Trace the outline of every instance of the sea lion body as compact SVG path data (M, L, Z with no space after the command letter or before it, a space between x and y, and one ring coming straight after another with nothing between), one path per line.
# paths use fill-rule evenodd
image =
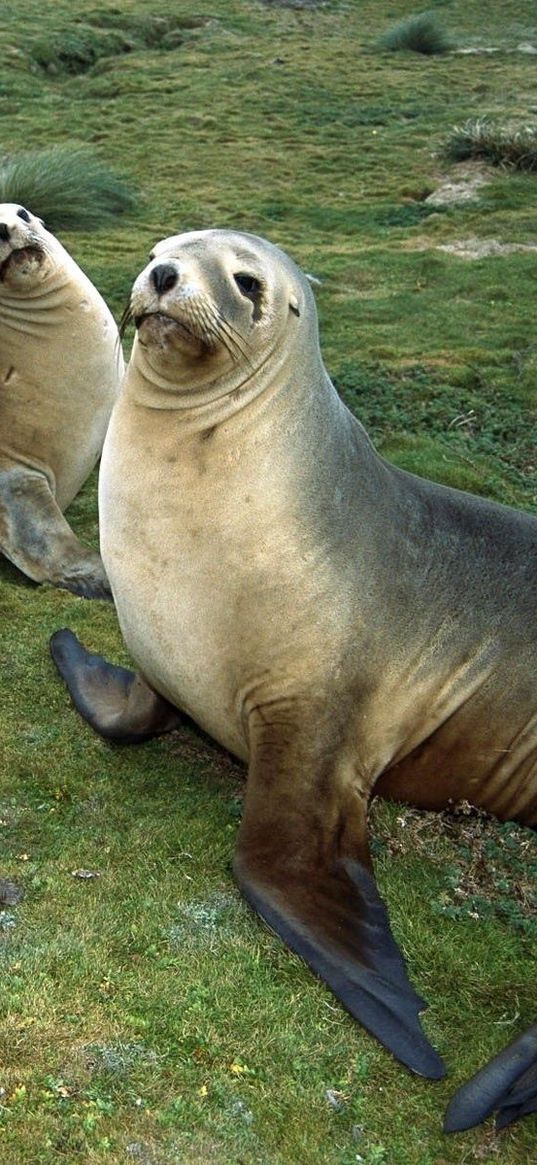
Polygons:
M537 518L419 479L382 461L362 427L339 399L323 367L316 339L296 322L294 344L285 335L285 357L273 325L270 347L256 347L255 395L221 419L221 398L196 411L194 384L189 405L147 396L146 357L137 340L121 397L114 413L103 456L100 492L101 543L126 644L148 682L240 758L249 760L248 709L277 700L298 701L300 722L310 705L342 718L346 746L355 754L363 793L367 796L382 773L385 788L416 803L438 807L464 797L498 815L536 823L537 815ZM239 369L228 392L245 391ZM137 551L125 554L125 541Z
M0 416L2 427L0 442L0 550L35 581L50 581L82 594L105 594L109 587L98 555L80 544L62 515L96 465L124 367L116 323L98 292L57 239L44 228L40 220L15 203L0 205Z
M101 547L125 641L140 671L137 677L85 652L67 631L54 637L53 653L78 707L98 731L112 739L137 740L174 726L179 708L248 764L248 784L234 868L242 892L276 931L330 984L343 1003L408 1066L429 1076L442 1075L443 1065L421 1031L416 1015L424 1005L409 984L371 875L367 836L367 805L374 790L438 808L462 797L505 817L537 821L537 519L415 477L386 464L336 393L321 362L314 300L308 282L287 256L264 240L234 232L208 231L177 236L161 243L134 286L131 307L139 331L103 450L100 484Z

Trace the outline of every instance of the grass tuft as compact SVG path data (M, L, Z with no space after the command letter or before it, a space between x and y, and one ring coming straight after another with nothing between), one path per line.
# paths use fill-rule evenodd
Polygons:
M14 157L7 157L0 161L0 201L20 203L42 218L49 229L96 229L104 225L112 225L114 219L133 209L137 198L125 181L109 170L91 150L83 146L67 146L57 145L38 152L26 152Z
M451 50L453 46L451 41L433 14L426 12L405 18L386 31L377 41L377 47L382 50L391 52L400 51L409 51L429 55L442 54Z
M149 13L138 16L113 11L103 14L94 11L88 13L84 21L76 22L58 34L39 37L31 46L30 55L33 62L46 73L53 75L81 75L92 69L99 61L145 50L169 51L179 47L190 34L203 27L209 18L201 16L164 16L158 13Z
M101 58L116 56L132 51L136 44L132 39L118 31L96 29L81 24L65 30L58 36L42 37L33 44L31 51L32 60L42 69L51 74L63 73L77 75L86 72Z
M496 166L529 172L537 171L537 125L528 125L498 124L487 118L470 118L462 125L453 128L444 146L443 153L447 160L458 162L466 160L483 160Z

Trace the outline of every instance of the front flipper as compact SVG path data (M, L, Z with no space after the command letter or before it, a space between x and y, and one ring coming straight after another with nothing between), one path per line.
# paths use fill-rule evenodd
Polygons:
M0 473L0 551L20 570L35 582L47 582L85 598L111 599L111 591L100 556L96 551L82 545L72 530L57 504L44 475L39 472L15 468Z
M184 721L180 712L151 688L138 673L107 663L102 656L88 652L69 629L62 629L52 636L50 642L51 655L67 686L75 707L96 732L108 740L119 743L134 744L178 728Z
M444 1131L448 1133L462 1131L475 1127L496 1111L496 1126L498 1130L527 1115L537 1111L537 1023L519 1036L480 1070L454 1094L447 1108L444 1120Z
M404 1064L417 1073L437 1080L444 1075L444 1065L422 1030L418 1016L426 1005L409 983L403 959L392 934L387 914L370 871L366 831L367 798L361 795L349 774L338 773L337 759L329 769L325 750L317 765L306 747L296 750L272 739L270 747L265 740L259 749L253 749L244 814L233 868L239 887L250 904L298 955L325 981L345 1007ZM301 762L311 767L307 775L295 766Z

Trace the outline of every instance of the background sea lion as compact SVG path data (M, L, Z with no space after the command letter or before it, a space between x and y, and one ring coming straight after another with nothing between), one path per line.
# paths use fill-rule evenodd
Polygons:
M17 204L0 204L0 550L33 581L49 581L86 597L103 597L110 592L99 555L79 542L62 513L78 492L99 458L109 417L123 371L123 355L116 325L100 294L55 237L46 230L41 221Z
M428 808L464 798L499 815L535 824L537 816L537 519L413 476L386 464L336 393L321 362L314 298L306 278L283 252L257 237L228 231L186 233L161 242L132 289L131 309L137 328L132 357L106 439L100 478L101 545L126 643L140 671L137 676L88 653L67 630L53 636L52 653L78 708L96 729L111 740L137 740L172 728L184 711L250 766L234 868L238 884L251 904L332 988L346 1007L411 1069L434 1078L442 1075L444 1065L421 1031L417 1013L424 1005L410 985L374 882L367 840L367 805L374 789Z

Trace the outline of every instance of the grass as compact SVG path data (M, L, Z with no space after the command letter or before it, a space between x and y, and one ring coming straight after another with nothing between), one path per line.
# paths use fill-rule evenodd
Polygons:
M377 46L380 50L391 52L406 51L418 53L430 56L449 52L453 47L452 42L439 22L434 13L425 12L406 17L383 33L377 42Z
M138 51L157 49L161 51L171 51L178 48L193 31L203 26L207 18L197 16L171 15L166 16L159 13L135 14L111 8L103 14L101 10L89 11L82 17L76 16L73 24L52 35L40 36L31 43L30 58L41 69L50 74L78 75L86 72L107 59Z
M530 173L537 171L537 125L526 125L498 124L486 117L469 119L462 125L453 128L444 146L444 154L447 160L457 162L469 160L482 160L492 165Z
M535 1017L535 837L527 831L470 815L428 814L376 802L372 830L377 876L414 982L430 1003L424 1025L449 1064L449 1079L435 1086L406 1073L344 1013L294 956L247 910L234 886L229 868L241 809L243 770L216 747L190 730L136 749L108 747L77 719L48 659L47 636L66 624L94 649L126 662L113 607L31 585L5 561L0 566L1 661L0 824L3 875L25 891L22 901L1 901L0 1157L4 1165L176 1165L417 1165L533 1165L536 1149L535 1116L495 1139L491 1125L448 1139L441 1134L441 1115L454 1088ZM162 0L157 12L138 0L106 0L95 10L78 0L38 6L36 0L18 0L4 12L0 81L3 151L11 158L61 147L67 156L82 143L144 199L136 214L55 229L119 316L134 278L156 240L179 230L220 225L252 230L280 244L322 283L315 285L325 362L350 407L362 418L383 454L409 469L537 511L535 300L537 293L534 255L520 252L468 263L436 247L473 236L523 243L534 240L535 174L492 169L476 203L432 214L423 201L453 170L440 151L453 125L486 117L498 124L526 124L534 83L534 58L510 50L534 36L534 5L528 0L472 6L457 0L438 8L461 43L478 43L486 19L487 42L502 50L493 55L370 53L381 28L409 15L403 0L338 3L299 9L222 0L192 10L185 0ZM60 50L89 27L101 49L81 72L37 63L36 44ZM97 544L95 475L70 509L70 521L84 540ZM45 218L63 208L61 187Z
M95 150L74 143L67 145L54 145L38 151L30 151L6 157L0 161L0 201L20 203L42 218L51 231L75 229L94 230L105 225L112 226L117 218L133 210L137 203L134 190L99 158Z

